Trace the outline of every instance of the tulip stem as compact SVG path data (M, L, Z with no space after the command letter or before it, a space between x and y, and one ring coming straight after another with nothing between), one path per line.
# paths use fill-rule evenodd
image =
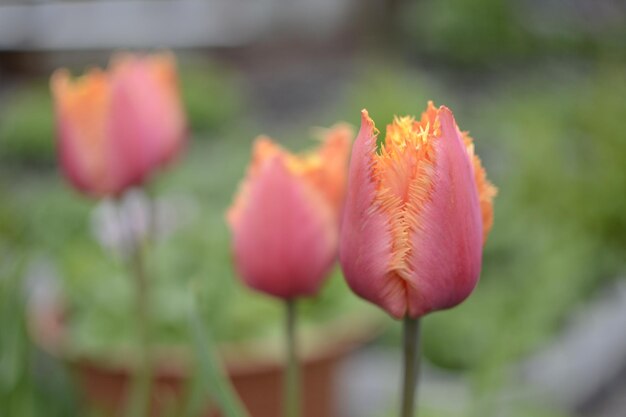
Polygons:
M404 367L403 381L402 400L402 405L400 417L415 417L415 399L418 380L420 356L419 343L419 319L413 319L406 316L403 323L403 345Z
M130 394L127 405L126 415L130 417L146 417L150 415L151 392L152 386L152 366L150 340L151 324L149 298L149 285L145 262L146 240L140 236L133 236L134 243L131 255L130 266L135 288L135 310L137 330L138 352L135 374L132 382Z
M284 379L284 393L283 402L284 410L283 417L300 417L300 372L297 354L296 327L296 302L293 298L286 301L286 327L287 361Z
M137 370L135 383L131 402L132 416L141 417L147 416L149 408L152 373L150 351L150 326L148 296L148 287L147 278L145 272L144 258L142 249L137 248L133 257L133 266L136 284L136 309L138 329L139 351L140 355Z

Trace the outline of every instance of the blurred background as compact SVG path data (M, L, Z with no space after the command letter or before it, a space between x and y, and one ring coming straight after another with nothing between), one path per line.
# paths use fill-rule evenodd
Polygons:
M106 207L78 196L60 177L55 160L53 119L48 80L52 70L63 65L78 73L91 66L105 66L112 51L123 49L146 51L172 49L178 57L182 93L191 129L190 147L174 168L158 177L155 186L167 228L153 255L155 341L162 346L184 346L189 339L184 322L191 287L198 295L203 319L219 344L245 346L280 336L280 308L264 296L250 293L237 282L232 269L224 213L249 160L252 139L264 132L293 150L313 146L314 128L345 121L357 126L362 108L367 108L381 130L396 115L420 115L429 99L452 108L461 128L470 132L490 178L498 187L494 227L486 246L482 277L475 294L458 308L426 317L423 324L423 381L419 395L422 416L438 417L624 417L626 407L626 4L621 0L79 0L0 0L0 417L106 415L85 403L70 365L84 356L106 362L132 349L131 288L119 259L111 257L106 242ZM316 332L354 315L388 326L374 326L360 346L337 364L334 400L340 417L380 417L394 415L399 377L400 323L392 323L348 292L337 270L319 297L302 306L305 324L314 339ZM64 354L54 355L39 344L29 324L32 310L60 303L71 313L64 340Z

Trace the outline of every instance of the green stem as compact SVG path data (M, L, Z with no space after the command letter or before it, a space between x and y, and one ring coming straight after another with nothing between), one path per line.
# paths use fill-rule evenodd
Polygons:
M146 269L145 252L147 242L139 237L132 237L136 244L132 252L130 266L132 272L135 289L135 314L136 318L138 349L139 355L135 374L132 383L129 400L127 404L126 415L130 417L147 417L150 413L151 393L153 372L152 367L150 339L151 329L149 282Z
M403 346L404 368L402 398L402 402L401 417L415 417L415 397L418 379L420 354L419 349L419 320L405 317L403 325Z
M286 332L287 354L287 363L284 380L284 396L283 400L284 410L283 417L299 417L301 412L300 407L300 372L297 354L296 329L296 302L292 299L286 300Z

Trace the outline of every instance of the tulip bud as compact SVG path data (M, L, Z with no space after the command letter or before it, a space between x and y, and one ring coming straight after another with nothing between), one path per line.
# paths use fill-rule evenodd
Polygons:
M55 106L58 142L58 151L61 168L68 180L80 191L93 196L117 196L130 187L142 184L154 171L168 163L180 151L186 136L185 118L178 91L175 63L173 56L166 54L141 57L125 54L114 57L108 71L93 69L78 79L72 80L67 70L56 70L51 79L51 88Z
M243 182L227 217L233 236L233 249L236 268L246 284L255 289L277 297L288 299L316 294L337 256L339 214L344 201L347 171L347 161L353 129L344 125L337 125L326 133L324 141L316 151L302 155L291 154L265 137L258 138L254 145L252 159L246 178Z
M472 139L459 129L450 110L443 106L437 109L430 103L419 121L409 117L396 118L388 127L384 141L377 150L377 131L366 110L362 111L362 126L353 148L349 171L348 188L340 238L340 261L346 280L356 294L378 305L395 318L417 318L432 311L453 307L470 295L478 280L481 267L483 245L492 223L492 202L497 190L486 178L485 172L473 149Z

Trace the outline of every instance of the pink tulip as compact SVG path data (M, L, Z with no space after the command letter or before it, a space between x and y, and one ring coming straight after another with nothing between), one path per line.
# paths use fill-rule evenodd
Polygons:
M480 274L483 245L492 223L493 216L492 201L497 189L486 179L485 172L473 148L472 139L459 129L450 110L443 106L437 109L430 102L419 122L410 117L395 118L387 128L385 140L377 151L377 131L366 110L362 110L362 125L352 151L345 208L340 238L340 260L347 282L356 294L378 305L395 318L417 318L432 311L449 308L461 303L473 291Z
M51 86L56 112L59 160L65 176L79 190L91 196L117 196L131 186L140 185L157 169L165 165L174 158L182 147L186 136L186 122L179 95L174 57L169 54L142 56L123 54L115 57L107 71L93 69L78 79L72 80L67 70L56 70L51 79Z
M337 255L339 214L343 203L345 193L348 157L353 129L344 125L337 125L326 133L324 141L316 151L302 155L291 154L265 137L258 138L254 144L252 160L246 177L227 216L233 236L233 247L235 264L239 274L250 287L274 296L286 299L315 294L335 261Z

